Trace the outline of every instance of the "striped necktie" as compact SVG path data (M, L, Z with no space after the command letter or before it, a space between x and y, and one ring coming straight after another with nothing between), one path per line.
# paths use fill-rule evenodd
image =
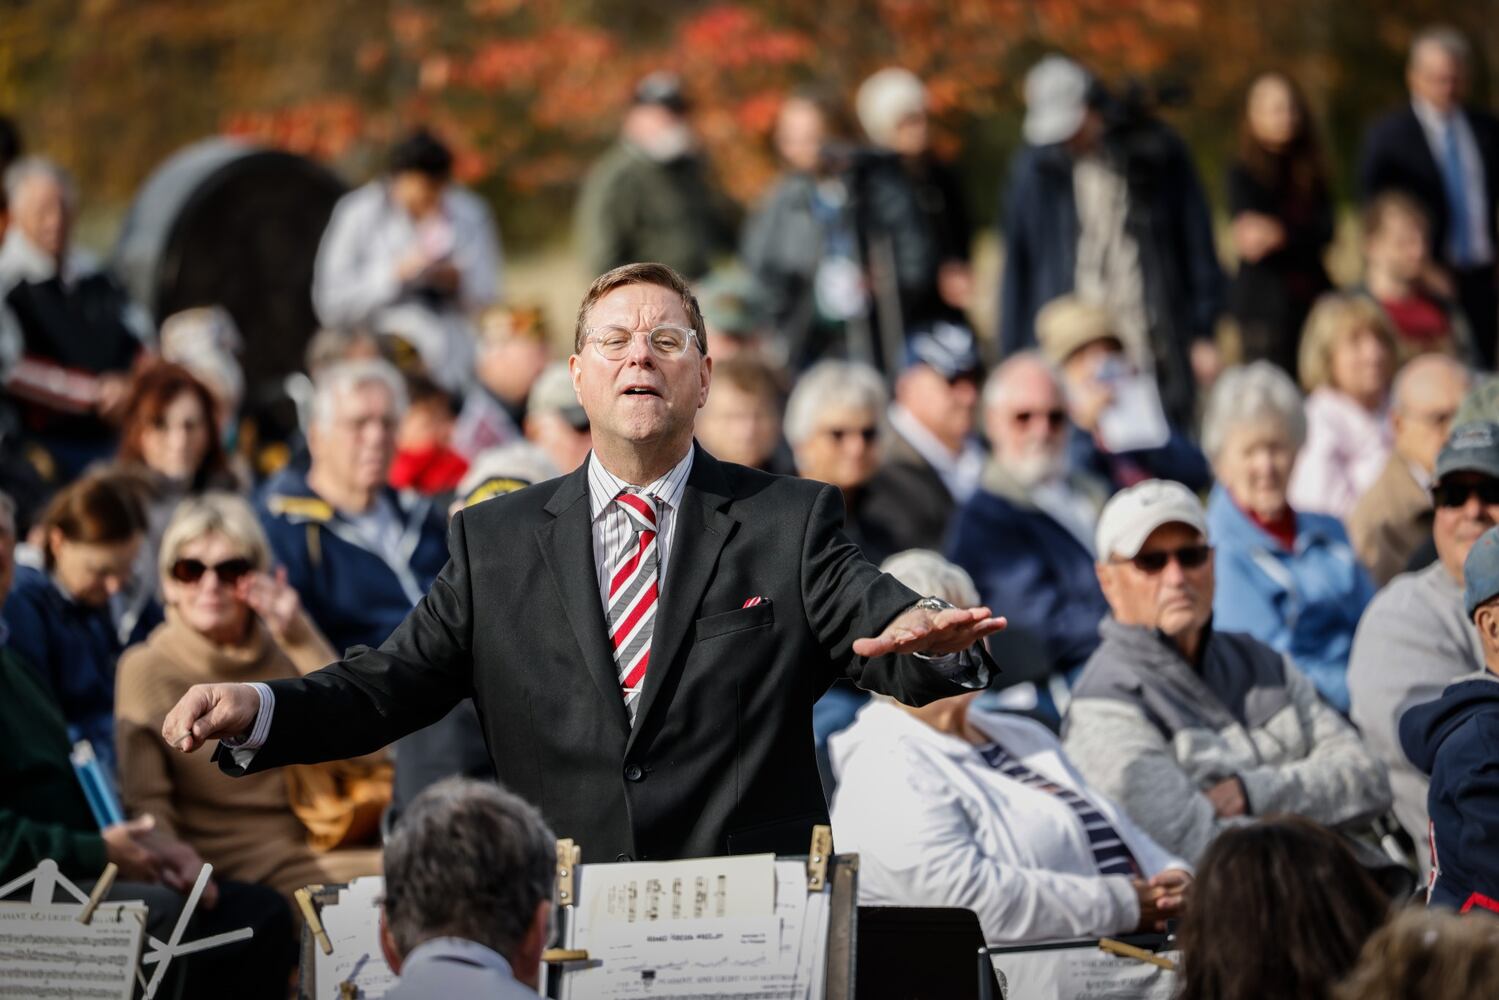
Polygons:
M633 532L624 535L619 551L615 555L610 581L607 615L610 639L623 697L633 725L650 653L650 645L658 596L657 501L652 496L624 491L614 499L626 513Z
M989 765L1008 777L1057 797L1071 808L1084 828L1099 874L1118 874L1140 877L1142 873L1138 862L1113 826L1098 808L1075 791L1060 785L1030 768L996 743L978 749L979 753Z

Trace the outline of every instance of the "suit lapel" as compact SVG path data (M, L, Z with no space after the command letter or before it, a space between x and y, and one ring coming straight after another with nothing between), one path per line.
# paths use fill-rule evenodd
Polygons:
M560 595L566 616L583 655L584 663L606 705L605 712L613 717L624 732L630 730L629 718L621 696L617 671L610 648L597 577L587 485L587 461L561 483L546 509L555 519L537 530L537 539L548 569ZM546 623L525 623L525 627L546 627Z
M729 490L720 463L698 447L674 527L669 560L651 641L650 657L632 738L643 729L659 695L681 668L678 652L695 618L704 593L713 576L720 553L737 521L721 511L730 501Z

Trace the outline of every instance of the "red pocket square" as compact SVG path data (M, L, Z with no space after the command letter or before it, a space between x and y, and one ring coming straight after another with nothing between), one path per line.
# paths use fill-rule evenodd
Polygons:
M742 609L756 606L766 602L762 596L756 595L747 599L742 606Z

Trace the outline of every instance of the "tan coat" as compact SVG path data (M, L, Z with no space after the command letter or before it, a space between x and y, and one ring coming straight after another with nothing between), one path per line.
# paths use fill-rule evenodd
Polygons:
M1410 558L1421 545L1431 537L1433 510L1431 497L1415 479L1406 461L1397 454L1392 454L1377 479L1356 503L1349 515L1346 526L1355 552L1380 588L1405 569Z
M311 883L341 882L382 871L379 849L348 849L319 854L308 848L306 829L290 808L283 772L275 770L236 779L223 775L206 750L189 755L169 749L160 733L167 712L193 683L270 681L304 674L337 659L333 651L305 619L292 627L296 639L283 651L258 619L246 644L234 647L216 645L168 610L166 622L121 656L117 672L116 733L122 798L129 814L152 813L160 829L188 842L224 878L269 885L289 898L295 889Z

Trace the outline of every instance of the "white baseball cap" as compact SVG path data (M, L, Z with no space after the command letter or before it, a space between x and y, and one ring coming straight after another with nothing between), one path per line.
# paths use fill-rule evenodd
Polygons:
M1024 85L1024 95L1027 109L1022 128L1024 139L1033 146L1048 145L1065 141L1077 134L1085 118L1090 81L1087 72L1075 61L1059 55L1051 55L1042 60L1027 73Z
M1099 560L1114 558L1130 559L1136 556L1151 533L1165 524L1181 523L1197 530L1206 538L1208 533L1204 509L1196 495L1179 482L1161 480L1147 480L1121 491L1109 500L1102 510L1096 530L1096 547Z

